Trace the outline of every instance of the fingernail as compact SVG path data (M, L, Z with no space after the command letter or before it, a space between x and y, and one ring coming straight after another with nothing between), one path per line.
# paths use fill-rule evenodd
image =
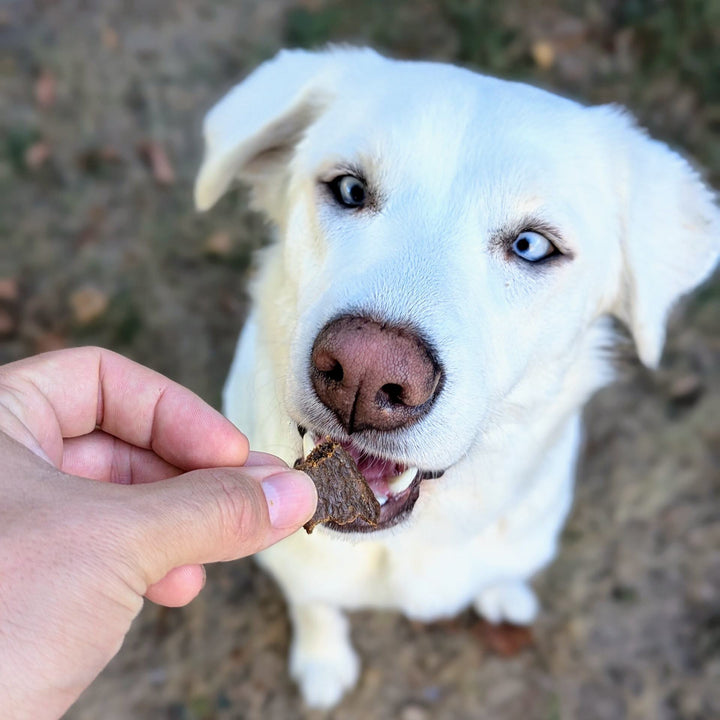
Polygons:
M280 458L271 454L257 451L250 451L243 467L268 466L275 466L287 469L288 465Z
M317 500L317 496L314 484L310 478L304 473L299 471L287 471L271 475L262 482L262 488L266 498L271 525L279 530L291 527L298 527L308 520L313 514Z

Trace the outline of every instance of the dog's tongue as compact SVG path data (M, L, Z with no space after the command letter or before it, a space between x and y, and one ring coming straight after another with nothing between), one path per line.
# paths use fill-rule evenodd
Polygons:
M355 446L352 442L346 442L341 445L353 458L363 476L377 498L382 501L392 493L389 483L404 472L407 468L402 464L375 456L369 455Z

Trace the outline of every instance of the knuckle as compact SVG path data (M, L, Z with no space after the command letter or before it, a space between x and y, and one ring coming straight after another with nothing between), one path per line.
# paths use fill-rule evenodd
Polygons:
M253 484L251 480L244 478L240 479L237 474L231 474L226 471L216 469L208 471L208 481L212 483L216 506L212 519L219 524L219 532L222 540L234 557L253 553L262 548L267 529L267 510L260 487Z

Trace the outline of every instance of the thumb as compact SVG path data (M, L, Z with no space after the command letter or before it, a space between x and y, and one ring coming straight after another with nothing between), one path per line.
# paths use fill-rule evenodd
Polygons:
M308 475L276 464L250 467L196 470L174 478L149 484L133 486L137 523L140 567L146 587L160 580L171 570L180 566L231 560L252 554L267 547L294 532L313 515L317 499L315 487Z

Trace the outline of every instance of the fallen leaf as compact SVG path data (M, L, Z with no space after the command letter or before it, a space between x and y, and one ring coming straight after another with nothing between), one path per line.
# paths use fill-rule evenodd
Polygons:
M43 109L50 109L55 103L57 95L57 82L54 73L47 69L43 69L35 82L34 90L35 100L38 106Z
M8 308L0 306L0 339L4 339L13 335L17 328L17 321L14 313Z
M6 277L4 278L0 278L0 301L5 301L16 302L19 296L19 285L17 279L12 277Z
M688 373L677 378L670 384L669 391L670 396L674 399L681 399L690 395L694 395L700 391L702 387L702 379L697 373Z
M18 326L19 308L18 304L19 298L19 288L18 281L13 277L0 278L0 339L11 337L17 330Z
M514 625L506 622L498 624L492 624L482 619L478 624L476 631L482 641L490 650L503 657L508 658L513 657L534 644L534 640L531 628L527 626Z
M101 38L103 46L108 50L115 51L119 46L119 35L114 29L108 26L104 26L101 31Z
M28 147L25 153L24 159L26 167L31 170L37 170L40 168L47 162L51 155L51 149L47 142L43 140L39 140Z
M108 307L109 301L107 294L98 288L91 286L87 286L77 290L71 294L69 301L75 321L81 325L86 325L92 322L101 316Z
M556 54L555 49L552 43L546 40L540 40L533 43L531 47L531 54L533 59L537 66L544 70L550 69L554 65Z
M204 244L205 252L211 255L219 256L223 257L229 255L232 249L232 238L230 233L224 230L218 230L210 235L206 240Z
M668 389L669 400L677 407L690 407L696 403L702 396L705 390L704 384L701 376L695 373L689 373L676 378L672 381Z
M175 174L167 152L163 146L157 141L147 141L140 144L138 149L141 157L148 166L156 182L162 185L172 185L175 181Z

